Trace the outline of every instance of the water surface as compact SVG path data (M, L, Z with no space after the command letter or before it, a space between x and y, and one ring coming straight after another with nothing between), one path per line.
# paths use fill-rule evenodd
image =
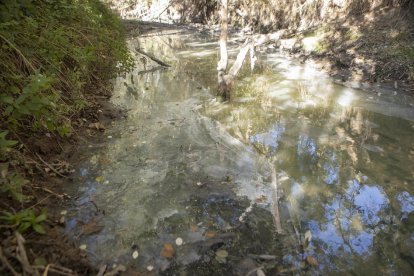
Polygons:
M149 274L146 267L153 266L152 274L180 275L254 275L259 268L268 275L281 274L345 274L366 275L377 274L408 275L414 273L414 111L412 99L372 86L359 90L338 84L310 64L302 64L275 52L261 54L259 63L253 73L244 68L234 89L231 101L223 103L215 99L217 44L215 38L182 34L133 39L129 41L131 48L140 47L171 64L168 70L153 70L156 64L137 55L140 63L134 72L116 80L113 102L128 110L128 118L106 130L107 139L100 143L87 145L78 167L80 189L74 193L78 196L67 220L67 229L79 244L86 244L88 254L95 263L124 264ZM275 202L278 198L282 233L278 233L275 224ZM90 223L104 227L86 236L82 232ZM165 251L166 245L173 248L173 254ZM133 259L133 251L139 251L139 258ZM176 245L176 238L184 240L181 246Z

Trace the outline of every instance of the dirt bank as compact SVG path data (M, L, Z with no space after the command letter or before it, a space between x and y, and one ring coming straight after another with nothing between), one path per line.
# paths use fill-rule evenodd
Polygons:
M30 181L24 188L24 194L30 199L19 206L5 194L1 194L0 202L3 210L33 209L36 214L40 214L42 209L47 209L47 218L44 224L46 234L39 234L34 231L29 231L24 233L25 242L19 246L17 235L13 227L2 229L0 236L1 240L0 255L2 265L0 274L5 275L13 274L12 268L17 273L24 272L31 275L38 275L47 270L53 274L73 275L77 274L88 275L96 272L86 258L86 254L69 241L64 232L64 211L72 199L64 191L64 186L71 180L72 167L69 161L73 153L77 151L77 146L86 141L97 141L104 134L106 126L109 126L112 122L123 118L123 112L109 103L110 94L107 90L99 90L87 100L92 104L80 114L72 119L74 129L71 138L63 138L49 133L43 134L28 133L27 136L20 136L21 143L26 146L21 151L22 157L25 161L25 166L19 169L25 171Z
M398 9L385 8L362 15L358 17L348 18L328 23L297 33L286 39L280 41L276 44L282 50L304 60L311 58L332 76L344 82L377 83L404 93L414 94L414 17L412 13Z

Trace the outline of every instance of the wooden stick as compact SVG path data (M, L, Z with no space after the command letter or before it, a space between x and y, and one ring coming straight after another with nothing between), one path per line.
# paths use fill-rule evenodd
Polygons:
M278 204L279 202L278 187L276 170L273 164L272 169L272 184L271 182L272 190L272 209L277 233L279 234L283 234L283 230L281 224L279 208Z
M54 172L58 175L64 178L67 178L67 176L65 176L57 171L57 170L52 167L54 166L49 165L47 162L42 159L38 153L35 153L36 155L42 163L43 163Z
M150 54L145 52L142 50L138 48L135 48L135 51L141 54L146 56L157 63L165 67L170 67L172 66L162 61Z
M21 276L21 274L16 272L9 262L8 261L6 256L4 256L1 246L0 247L0 259L2 262L10 271L14 276Z

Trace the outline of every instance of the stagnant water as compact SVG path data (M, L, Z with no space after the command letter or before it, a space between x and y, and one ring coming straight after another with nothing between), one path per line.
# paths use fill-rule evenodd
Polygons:
M337 84L312 66L283 57L276 52L262 54L258 65L253 73L246 67L239 78L230 102L224 103L215 100L217 45L215 38L182 34L131 39L130 48L140 47L171 64L168 70L152 70L157 64L138 56L139 64L134 72L117 80L112 101L128 110L128 118L107 129L104 142L86 144L79 162L74 204L67 217L67 231L96 264L125 265L147 274L184 275L254 275L297 274L412 275L414 271L414 111L411 99L374 87L361 91ZM281 229L276 228L275 202L278 198Z

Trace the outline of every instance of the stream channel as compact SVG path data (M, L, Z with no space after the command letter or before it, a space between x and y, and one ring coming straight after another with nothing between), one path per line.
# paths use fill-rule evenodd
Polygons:
M341 273L345 275L414 275L414 100L376 86L357 88L338 84L311 64L288 58L273 50L261 53L256 67L252 73L247 63L236 83L231 101L224 103L216 100L216 69L218 50L217 38L208 35L178 34L130 38L129 43L131 49L138 47L170 64L170 69L158 70L156 63L136 53L138 65L127 77L117 77L112 102L128 111L126 120L117 121L105 131L104 141L84 144L78 155L75 186L69 189L75 200L66 217L66 231L95 264L124 265L147 275L264 275L327 275ZM229 55L234 57L237 49L233 41ZM275 213L275 201L279 201L279 214ZM279 217L281 229L275 224Z

